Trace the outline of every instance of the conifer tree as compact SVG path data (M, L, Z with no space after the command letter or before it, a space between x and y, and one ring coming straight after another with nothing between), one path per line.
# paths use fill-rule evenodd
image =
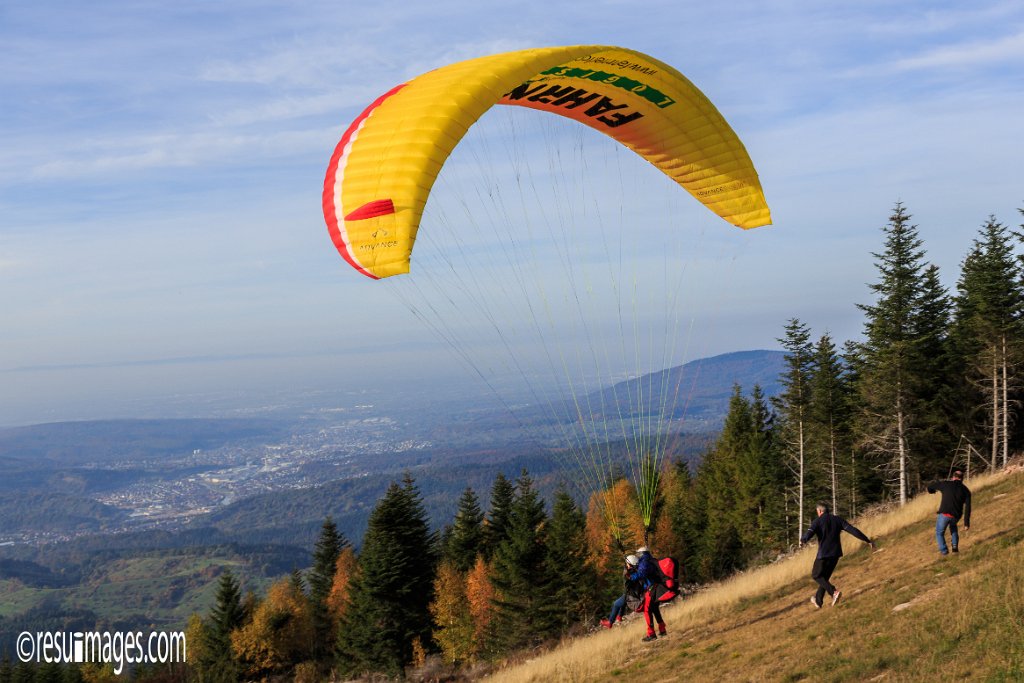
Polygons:
M815 449L825 456L815 459L825 466L826 500L831 500L833 510L839 511L841 501L849 508L847 492L849 487L845 486L846 454L851 451L850 424L851 420L849 394L850 389L846 381L842 361L828 333L821 336L814 349L813 371L811 378L811 398L808 413L812 427L811 434Z
M748 513L752 516L756 552L770 551L779 553L787 543L784 512L785 470L777 439L773 413L760 385L755 384L751 392L750 404L751 424L749 444L743 476Z
M911 471L917 464L911 449L910 434L918 425L921 403L919 370L922 365L919 355L919 316L923 286L922 282L923 258L922 241L902 204L897 203L884 230L885 240L884 251L874 254L880 279L869 287L876 297L875 304L857 304L865 314L865 339L859 350L861 364L858 389L863 410L857 421L862 444L880 460L890 474L901 505L907 502Z
M221 575L219 580L215 604L209 617L208 638L205 649L211 659L202 663L202 667L207 673L206 680L218 683L237 680L238 674L237 662L232 648L231 635L233 631L241 627L244 622L244 611L242 607L239 582L227 568Z
M489 560L498 546L508 537L511 512L515 497L515 487L500 471L492 485L490 505L485 531L485 558Z
M695 581L700 578L697 569L698 565L701 531L706 525L706 508L697 495L694 478L687 462L680 460L672 464L674 486L670 487L667 492L667 510L675 536L679 540L680 546L670 552L681 564L680 570L681 580Z
M431 625L429 605L433 598L433 582L435 567L435 545L418 491L412 479L406 475L402 487L393 482L371 512L359 559L360 569L350 586L349 600L341 619L337 644L338 666L344 675L379 673L398 677L412 658L414 643L428 643Z
M808 473L812 469L808 464L807 442L808 438L807 423L811 398L810 387L810 378L813 367L813 354L809 328L797 318L787 321L784 337L779 340L785 351L785 369L780 379L783 389L773 400L780 422L781 446L785 455L785 460L793 478L790 497L793 503L793 510L786 522L787 528L792 528L795 516L796 537L802 537L808 497L806 493L809 481ZM788 511L790 502L788 498L785 502Z
M742 567L744 563L742 534L740 529L743 494L739 488L741 459L739 453L747 448L752 430L750 403L743 397L739 386L735 386L722 432L714 446L705 456L698 471L696 486L698 496L702 497L710 513L706 517L706 522L700 533L700 548L697 567L702 580L713 580L725 576Z
M547 560L546 535L546 516L543 502L533 487L532 480L524 469L516 484L516 495L510 512L507 537L494 550L492 582L496 592L495 608L490 639L498 653L505 653L520 648L539 644L557 631L556 605L549 599L553 587L553 576Z
M1010 399L1012 387L1016 382L1021 352L1021 337L1024 332L1024 289L1019 262L1014 257L1008 229L990 216L964 262L958 287L957 322L959 348L967 360L968 369L985 399L983 411L987 418L990 459L989 466L993 468L1005 464L1008 457L1012 406Z
M916 394L920 397L920 410L915 431L912 435L913 450L919 454L920 468L927 471L929 477L943 470L943 466L948 464L948 454L955 448L959 435L964 432L957 428L958 414L962 412L962 403L957 391L958 380L956 374L964 371L955 358L950 338L951 304L947 290L940 282L938 267L933 264L925 267L922 277L919 309L916 318L916 350L914 357L921 364L914 372L917 378Z
M350 544L339 531L332 518L328 516L323 522L320 534L314 549L313 564L308 576L309 591L313 628L313 659L321 663L333 654L334 625L327 602L334 582L338 559L342 550Z
M478 499L472 488L467 487L460 498L454 522L444 546L446 560L454 565L463 575L476 563L476 556L484 551L484 528L483 524L484 516L481 510Z
M589 619L596 608L597 594L597 576L588 560L588 548L586 536L586 517L563 486L559 486L555 493L546 541L547 551L547 563L561 579L555 582L551 596L554 607L558 609L557 616L559 627L564 630L579 622Z

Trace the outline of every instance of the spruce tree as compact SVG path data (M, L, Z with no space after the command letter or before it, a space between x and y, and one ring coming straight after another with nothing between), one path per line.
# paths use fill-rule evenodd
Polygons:
M1021 337L1024 333L1024 293L1020 264L1014 257L1008 229L991 217L982 227L969 255L964 261L958 286L957 309L958 347L966 361L968 371L984 401L979 407L986 417L991 467L1004 466L1008 457L1012 406L1011 387L1016 383L1021 351Z
M713 448L706 454L698 471L696 485L697 495L703 499L708 511L705 524L700 533L700 549L696 568L703 580L712 580L723 577L744 566L745 559L742 537L746 531L742 511L746 503L745 493L739 486L742 453L748 449L753 425L749 402L742 396L740 387L735 385L722 432Z
M745 478L754 488L747 496L754 519L758 551L781 551L788 543L784 509L786 473L782 455L780 451L774 415L760 385L754 384L750 398L751 426L749 459L751 471Z
M511 513L512 508L515 498L515 487L501 472L496 476L491 492L490 509L486 520L485 537L485 559L489 560L498 546L508 537Z
M874 304L857 304L865 314L864 340L859 349L861 364L858 389L863 410L857 422L862 445L887 469L901 505L907 502L910 476L917 463L911 450L910 435L917 426L921 409L920 378L917 372L922 366L918 344L918 317L923 289L922 272L924 267L922 241L902 204L897 203L884 230L885 238L884 251L873 254L879 274L878 282L868 285L876 298Z
M451 564L464 574L475 565L477 555L482 553L484 549L484 529L483 522L484 516L481 510L478 499L472 488L467 487L460 498L454 522L443 546L445 557Z
M244 612L241 602L241 595L239 583L230 570L226 569L221 575L219 580L215 604L211 611L208 622L208 641L203 645L209 660L201 663L201 668L207 672L207 680L219 683L238 680L238 669L231 642L231 633L244 624Z
M351 583L348 601L340 623L337 645L338 667L344 675L382 674L398 677L412 658L415 644L427 646L431 625L429 605L432 600L435 565L435 546L419 494L412 479L406 475L402 487L393 482L371 512L359 559L360 570Z
M332 518L328 516L324 521L313 553L313 565L308 574L309 594L313 624L313 659L318 662L324 662L333 654L334 629L327 603L333 584L338 558L342 550L349 545L348 540L339 531Z
M807 493L810 469L807 448L808 434L807 421L811 398L810 379L813 366L813 353L809 328L797 318L787 321L784 331L784 337L778 340L783 346L785 367L780 380L783 389L773 400L779 419L779 433L786 464L792 475L790 493L785 502L785 508L789 510L792 501L792 512L787 513L786 529L795 527L796 537L802 536L808 498Z
M515 489L516 495L509 515L507 536L494 550L492 583L496 591L495 611L491 627L491 640L495 653L502 654L524 647L538 645L557 631L558 623L556 612L562 608L550 600L554 579L551 566L547 563L546 530L547 519L542 501L533 487L532 481L525 469L517 481Z
M949 453L955 448L959 435L964 432L957 428L958 415L963 409L957 388L960 382L956 375L963 371L954 354L950 339L951 303L947 290L940 282L938 266L928 264L922 275L919 309L916 318L916 351L914 356L921 365L914 372L917 378L916 394L921 398L916 431L911 436L912 450L918 453L920 470L924 470L929 479L943 470L948 464Z
M840 511L840 502L849 511L849 499L846 478L848 468L845 456L851 449L850 430L851 421L849 392L842 361L828 333L822 335L815 346L813 368L810 384L811 388L811 399L808 412L811 425L811 438L814 449L825 456L814 459L823 465L826 485L822 498L831 501L833 510Z
M596 574L588 560L588 549L586 539L586 517L562 484L555 492L550 522L548 526L546 542L547 552L546 563L561 580L555 582L551 595L552 601L557 610L558 625L563 631L575 624L590 618L596 607L598 582Z

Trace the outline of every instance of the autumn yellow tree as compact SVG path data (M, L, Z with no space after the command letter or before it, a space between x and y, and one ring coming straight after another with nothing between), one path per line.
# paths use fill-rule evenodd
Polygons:
M349 546L342 549L337 559L335 572L331 589L327 599L327 605L336 626L345 609L348 598L350 585L358 569L358 564L354 550Z
M260 677L291 668L310 658L313 633L312 617L308 600L291 578L285 578L271 586L265 599L255 611L251 622L231 634L232 646L247 677Z
M465 579L466 583L465 594L473 625L473 638L476 648L474 654L480 654L487 630L493 617L493 604L496 594L494 587L490 580L490 569L488 564L482 556L478 556L476 562Z
M635 489L628 479L621 478L610 488L593 493L589 502L587 516L587 541L592 563L602 576L607 574L609 566L615 567L615 573L620 568L623 554L633 552L644 539L644 527L636 494Z
M435 599L430 605L430 611L436 627L433 634L434 638L441 650L445 661L454 664L469 661L475 652L474 633L474 624L466 594L467 580L453 563L445 562L440 565L434 584Z

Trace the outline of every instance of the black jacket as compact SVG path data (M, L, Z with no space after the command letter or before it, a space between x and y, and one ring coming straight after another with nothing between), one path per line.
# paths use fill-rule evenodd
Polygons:
M942 492L941 500L938 513L950 515L957 521L962 517L966 526L970 526L971 506L971 492L961 481L956 479L945 481L936 481L928 484L927 491L931 493Z
M802 544L808 542L812 535L817 537L819 546L817 555L818 559L843 557L843 552L840 539L841 531L846 531L864 542L871 543L870 539L858 529L843 519L827 511L816 518L801 539Z

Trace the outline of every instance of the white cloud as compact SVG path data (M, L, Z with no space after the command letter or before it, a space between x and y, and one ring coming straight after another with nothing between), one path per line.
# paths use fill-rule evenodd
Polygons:
M955 69L1012 63L1024 61L1024 31L998 39L983 39L960 44L948 45L926 51L921 54L896 61L890 64L892 71L906 71L936 69Z
M29 169L29 177L39 180L49 180L117 175L128 172L158 168L211 167L237 164L255 158L268 159L296 154L300 150L323 151L325 140L330 140L336 133L335 129L319 129L311 130L284 130L263 134L233 134L218 131L102 138L93 140L67 152L63 158L38 163Z

